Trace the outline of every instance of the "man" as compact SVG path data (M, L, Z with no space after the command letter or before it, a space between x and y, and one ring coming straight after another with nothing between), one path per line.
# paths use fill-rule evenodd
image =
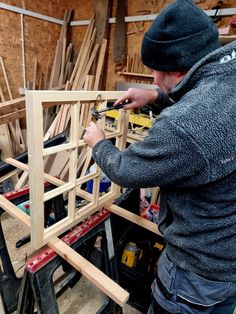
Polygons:
M228 314L232 313L236 303L236 41L220 48L217 30L209 17L190 0L177 0L159 14L144 37L141 54L143 63L153 70L154 83L161 88L154 91L130 89L116 104L128 98L131 102L125 109L138 108L152 102L165 104L165 108L157 118L144 141L133 144L121 153L109 140L105 140L103 132L92 122L87 129L83 139L93 148L93 158L113 182L125 187L140 188L160 186L161 190L161 206L158 224L166 242L166 247L159 260L157 276L152 286L152 301L148 313L197 313Z

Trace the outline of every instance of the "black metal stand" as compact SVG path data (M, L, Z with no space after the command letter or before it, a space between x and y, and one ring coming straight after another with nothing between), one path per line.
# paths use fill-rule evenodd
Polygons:
M17 307L17 303L19 291L21 283L21 279L16 277L15 272L12 265L7 247L4 236L1 223L1 219L0 222L0 256L3 270L2 268L0 271L0 291L4 308L5 313L7 314L11 313L15 311ZM3 212L1 210L0 215L0 219Z
M57 302L57 296L65 286L73 285L80 279L81 275L75 269L49 248L48 248L27 262L25 272L23 277L17 310L18 314L33 314L35 306L40 314L60 314ZM117 264L114 252L113 242L111 230L110 214L105 210L101 210L88 221L82 224L65 236L73 238L77 237L76 241L71 245L73 249L92 262L91 258L94 248L94 244L98 236L101 236L101 268L113 280L118 281L118 277ZM122 313L122 308L109 298L103 306L97 313L101 314ZM61 283L59 291L54 287L53 274L61 265L66 275Z

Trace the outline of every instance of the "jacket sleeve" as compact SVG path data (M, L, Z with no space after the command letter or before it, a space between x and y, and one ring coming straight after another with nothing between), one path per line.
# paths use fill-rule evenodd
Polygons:
M175 102L166 94L158 87L156 90L157 90L158 94L158 96L154 102L147 105L141 108L141 112L147 113L152 110L153 114L158 115L166 108L172 106Z
M161 115L155 122L153 126L149 131L149 135L142 141L132 144L122 152L117 149L109 140L103 140L97 143L93 149L93 157L95 161L106 175L116 184L129 188L139 188L159 186L166 186L174 184L185 185L191 180L191 185L197 184L198 173L201 178L203 170L208 175L206 170L207 164L201 152L186 132Z

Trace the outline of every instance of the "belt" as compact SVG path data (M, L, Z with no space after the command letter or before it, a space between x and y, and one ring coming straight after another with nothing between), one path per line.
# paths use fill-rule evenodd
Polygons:
M166 299L170 299L173 295L173 294L169 292L163 284L158 275L156 277L156 282L159 289L163 295Z

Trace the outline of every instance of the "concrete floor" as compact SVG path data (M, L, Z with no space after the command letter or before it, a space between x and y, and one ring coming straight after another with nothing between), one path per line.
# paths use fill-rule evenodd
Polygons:
M58 299L58 303L61 314L94 314L105 303L106 297L103 293L92 284L83 276L78 283L71 289L67 289ZM19 239L28 234L27 229L15 219L14 219L5 213L2 216L2 225L7 245L11 258L12 263L18 277L22 277L24 270L25 261L30 254L30 247L28 244L19 249L15 249L15 244ZM127 304L123 308L123 314L137 314L141 313ZM4 314L4 310L0 301L0 314Z

